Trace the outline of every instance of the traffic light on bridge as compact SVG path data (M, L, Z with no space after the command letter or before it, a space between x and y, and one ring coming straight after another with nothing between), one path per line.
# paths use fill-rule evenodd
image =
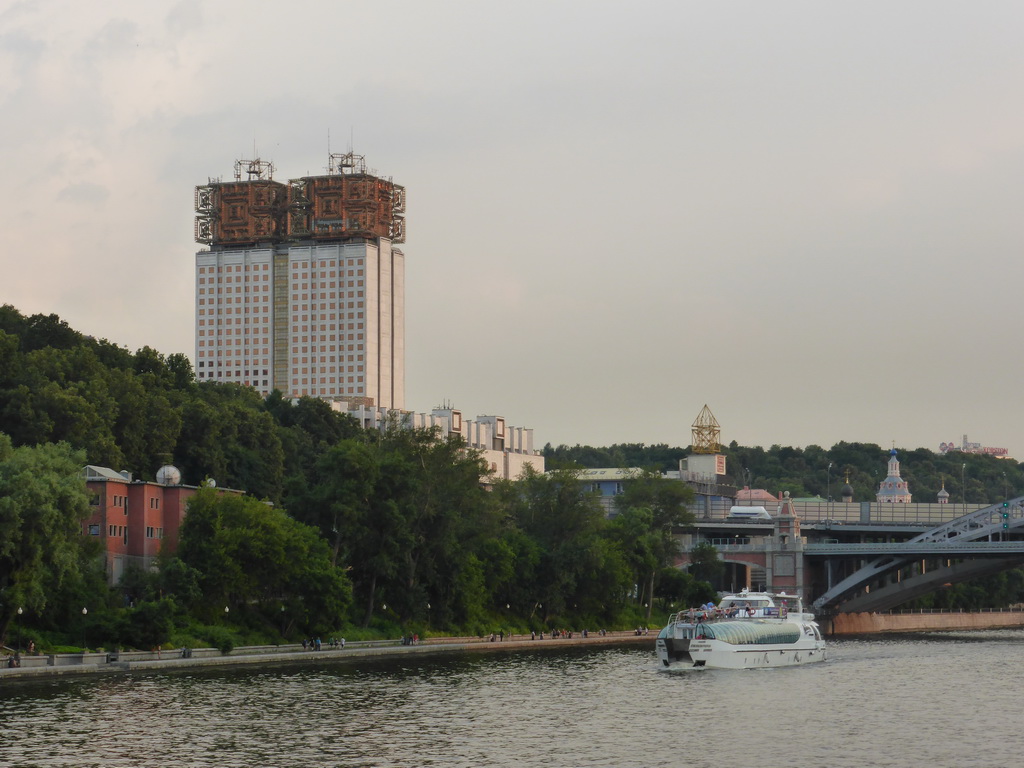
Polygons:
M1009 503L1005 501L1002 504L1002 528L1005 530L1009 528Z

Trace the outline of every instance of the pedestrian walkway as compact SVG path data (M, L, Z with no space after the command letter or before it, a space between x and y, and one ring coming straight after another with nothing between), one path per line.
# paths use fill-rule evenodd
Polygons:
M507 636L501 641L491 641L489 637L442 637L422 639L416 644L404 644L399 640L350 641L343 647L327 647L320 650L304 649L301 644L238 647L226 654L212 648L152 652L126 651L115 653L92 652L88 653L21 656L21 667L0 669L0 682L17 679L94 674L111 674L170 669L246 665L280 665L327 661L340 662L399 655L426 655L446 653L526 650L545 647L588 646L636 643L654 646L656 634L642 635L627 631L623 632L593 633L586 638L575 632L572 638L556 638L532 639L528 636Z

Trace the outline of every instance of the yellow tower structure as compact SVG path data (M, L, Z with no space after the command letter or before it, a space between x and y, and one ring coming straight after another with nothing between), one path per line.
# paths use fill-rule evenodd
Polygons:
M692 426L692 452L699 454L717 454L720 450L720 426L706 403Z

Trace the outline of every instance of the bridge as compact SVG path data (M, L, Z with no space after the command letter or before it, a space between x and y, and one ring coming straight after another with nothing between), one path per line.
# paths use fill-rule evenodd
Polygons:
M887 610L908 600L924 595L948 583L956 583L1024 564L1024 540L1013 540L1011 536L1024 530L1024 496L980 509L920 534L908 541L885 546L869 545L855 554L874 557L833 586L831 563L828 564L829 583L827 590L813 601L817 611L839 610L845 612ZM939 559L940 567L929 570L906 569L923 558ZM841 555L838 543L815 545L821 555ZM896 574L897 580L886 579L876 590L880 577ZM863 592L852 599L844 599L859 591Z
M714 545L725 563L745 570L737 577L743 586L759 586L776 591L793 590L813 600L814 609L820 613L884 611L948 585L987 575L1024 564L1024 496L979 508L937 525L919 521L872 523L864 513L851 522L826 518L802 524L789 500L782 501L774 521L761 523L701 519L690 529L695 533L683 537L686 550L703 541ZM949 507L947 515L961 508Z

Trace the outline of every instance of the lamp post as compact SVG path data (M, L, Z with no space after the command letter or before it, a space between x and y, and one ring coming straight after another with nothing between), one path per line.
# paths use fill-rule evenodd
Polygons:
M966 463L962 463L962 500L963 514L966 515L966 490L965 479Z
M19 620L23 613L23 608L19 606L16 611L16 614ZM21 639L20 634L18 638L18 643L17 654L20 658L21 644Z
M83 618L83 624L82 628L83 634L83 654L85 653L87 648L86 635L86 619L88 612L87 607L83 607L81 611Z
M834 465L830 461L827 468L827 497L828 517L831 518L831 503L832 499L830 489L830 473L832 465Z

